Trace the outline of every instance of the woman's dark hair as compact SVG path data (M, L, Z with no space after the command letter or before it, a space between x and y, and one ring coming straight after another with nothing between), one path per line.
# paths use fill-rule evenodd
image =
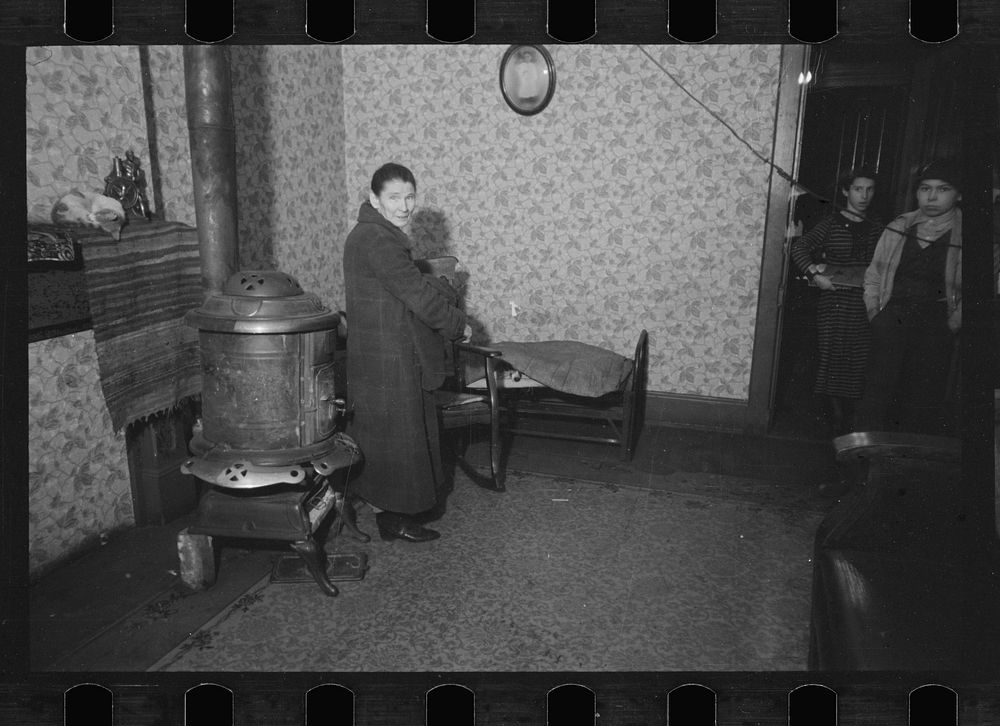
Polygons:
M960 191L962 187L962 179L961 168L954 160L946 159L934 159L919 168L916 175L916 182L918 186L923 181L929 179L934 179L943 181L948 183Z
M870 179L877 183L877 178L875 173L868 167L855 167L840 176L838 180L838 189L847 193L855 179L861 178Z
M385 164L375 171L371 181L371 190L377 196L380 194L386 184L392 181L401 181L411 183L416 191L417 184L413 173L406 167L396 163L391 162Z

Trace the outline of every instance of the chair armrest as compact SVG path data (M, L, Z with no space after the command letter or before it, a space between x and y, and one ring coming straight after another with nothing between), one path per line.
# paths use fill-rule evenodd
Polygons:
M498 367L501 365L498 361L502 354L499 350L476 345L463 341L454 341L456 350L464 351L482 356L484 365L484 372L487 385L488 402L492 411L499 411L499 395ZM465 386L464 374L460 379L460 383Z
M961 440L948 437L894 432L855 432L837 437L833 441L837 461L874 460L888 458L902 458L955 463L961 462Z
M486 357L497 357L502 356L502 351L477 345L462 341L456 341L455 344L456 348Z

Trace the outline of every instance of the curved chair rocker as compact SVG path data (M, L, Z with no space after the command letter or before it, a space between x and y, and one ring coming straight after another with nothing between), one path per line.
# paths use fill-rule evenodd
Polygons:
M502 459L502 441L500 429L500 409L498 375L497 370L500 351L464 342L455 342L454 350L455 373L450 386L434 392L441 429L457 432L463 443L454 446L458 463L472 480L481 486L497 491L505 491L505 470ZM490 481L486 482L466 463L462 455L468 440L467 436L472 426L488 426L490 434ZM466 387L465 368L463 362L471 357L482 357L486 384L485 391L474 392Z

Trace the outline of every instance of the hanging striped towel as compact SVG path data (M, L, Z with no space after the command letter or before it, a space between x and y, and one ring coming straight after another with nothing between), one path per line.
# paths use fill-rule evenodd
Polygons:
M117 242L102 231L81 231L80 238L102 390L116 432L132 422L172 408L184 399L201 392L201 373L197 330L182 323L184 314L203 303L198 235L195 228L180 223L134 221L122 229L121 239Z

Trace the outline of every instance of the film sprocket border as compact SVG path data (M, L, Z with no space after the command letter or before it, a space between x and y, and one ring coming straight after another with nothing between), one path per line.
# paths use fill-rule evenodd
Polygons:
M680 683L702 683L713 688L729 709L719 708L719 723L786 723L766 706L800 684L819 682L841 691L839 706L843 720L852 712L871 723L880 707L887 723L906 723L905 696L912 689L935 681L958 690L960 724L976 724L997 713L996 681L992 674L835 674L828 677L812 673L676 674L485 673L437 674L95 674L28 673L26 662L27 649L13 625L24 618L25 599L14 593L4 601L4 635L14 634L4 657L5 677L0 685L0 719L12 723L62 723L62 694L76 683L98 682L116 693L116 722L183 722L182 694L189 687L214 680L236 690L235 723L301 723L304 694L312 686L329 682L342 683L354 690L356 712L367 715L357 723L402 723L401 717L413 718L406 723L423 723L423 700L416 697L438 683L461 683L475 690L477 703L488 703L493 714L479 723L495 723L502 716L522 715L535 723L544 723L544 693L562 683L582 683L595 690L603 723L623 723L625 713L638 719L655 713L654 723L665 723L665 693ZM23 73L23 45L67 44L62 28L62 0L13 0L0 9L0 34L11 47L2 56L14 78ZM174 2L151 20L149 4L138 0L115 0L115 43L191 43L184 32L184 4ZM540 2L526 7L479 1L475 43L552 42L545 32L544 8ZM725 8L714 42L787 43L787 1L775 0ZM853 29L835 42L913 42L907 33L908 1L892 0L887 2L845 3L840 16L841 27ZM299 10L277 0L266 0L235 8L236 42L311 43L298 24ZM422 20L424 3L397 4L386 0L371 0L372 18L357 16L357 32L351 42L429 43ZM671 42L665 28L665 3L633 2L625 12L613 15L598 1L597 42ZM964 0L961 5L962 27L956 44L979 49L995 41L995 28L1000 27L1000 6L991 0ZM5 508L6 551L20 557L27 526L14 520L20 503ZM23 94L8 93L8 129L23 123ZM21 491L6 480L3 495L10 503L22 501ZM10 159L23 158L22 138L13 132ZM25 579L16 568L4 582L23 590ZM5 463L5 470L22 463L15 457Z

